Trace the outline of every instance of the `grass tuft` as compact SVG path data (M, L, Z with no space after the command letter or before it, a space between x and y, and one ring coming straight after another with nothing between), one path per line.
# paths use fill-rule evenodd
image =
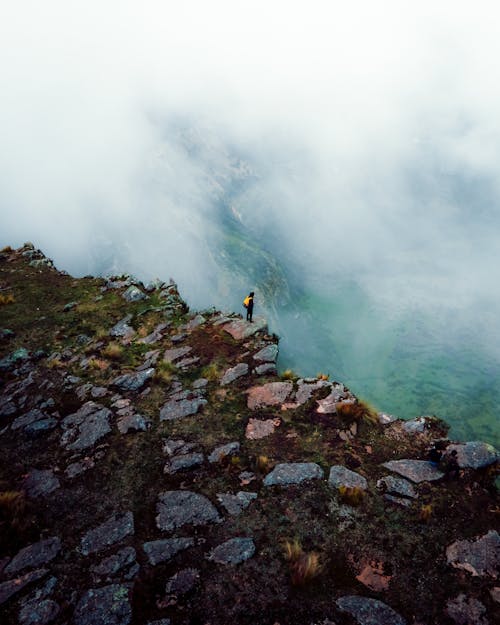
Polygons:
M204 367L201 372L201 376L211 382L214 382L218 380L222 372L220 367L217 363L213 362L208 365Z
M15 299L13 294L9 294L3 295L5 294L0 294L0 306L10 304L15 302Z
M426 504L421 507L419 514L419 520L424 523L426 523L431 519L433 512L433 508L431 504Z
M173 364L169 362L162 361L157 365L153 379L154 381L166 384L170 384L175 376L178 372L177 367Z
M123 359L124 354L124 350L123 346L115 342L111 342L102 351L102 355L106 358L110 360L118 361Z
M292 542L286 541L284 545L284 555L289 564L291 580L292 585L297 586L303 586L318 576L322 570L322 566L320 562L319 555L315 552L304 552L298 540Z
M340 500L344 503L351 506L357 506L361 504L364 499L365 495L365 491L361 487L355 486L351 487L342 485L338 488Z
M286 369L280 376L282 380L293 380L299 377L297 375L292 369Z
M339 402L336 406L337 415L347 420L354 420L358 422L364 422L372 424L378 424L378 419L377 412L364 401L357 400L354 402Z

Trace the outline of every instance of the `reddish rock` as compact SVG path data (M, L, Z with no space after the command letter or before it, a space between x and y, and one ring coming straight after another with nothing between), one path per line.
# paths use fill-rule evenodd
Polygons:
M263 407L283 404L293 391L293 384L290 382L272 382L261 386L256 386L249 389L247 403L248 407L253 410Z
M270 436L281 423L280 419L271 419L263 420L255 419L251 418L248 423L246 428L245 435L246 439L255 440Z
M223 329L227 332L236 340L243 340L255 334L259 331L267 331L267 321L262 317L255 317L252 323L246 321L242 319L237 319L223 326Z

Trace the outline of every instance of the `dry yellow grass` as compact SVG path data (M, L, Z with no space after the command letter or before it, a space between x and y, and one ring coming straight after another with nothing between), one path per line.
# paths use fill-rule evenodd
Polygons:
M342 502L348 505L352 506L356 506L360 504L363 500L365 495L365 491L361 488L356 486L350 487L341 485L338 489L340 498Z
M122 359L124 354L124 348L119 343L113 342L107 345L101 352L104 357L110 360L118 361Z
M13 294L9 293L10 294L0 294L0 305L5 305L10 304L15 302L15 298Z
M292 585L297 586L301 586L306 584L319 575L322 571L322 567L319 556L316 552L304 552L298 540L292 542L286 541L284 545L284 552L285 558L289 563L290 572Z
M221 369L217 363L213 362L203 368L201 372L201 376L206 379L212 382L218 380L221 374Z
M419 519L421 522L425 522L425 523L429 521L431 517L433 512L433 508L431 504L427 504L422 506L419 513Z
M103 371L107 369L109 366L109 362L103 359L97 358L91 358L88 362L88 366L90 369Z
M292 380L296 378L297 376L293 370L291 369L286 369L281 375L281 379L286 380Z

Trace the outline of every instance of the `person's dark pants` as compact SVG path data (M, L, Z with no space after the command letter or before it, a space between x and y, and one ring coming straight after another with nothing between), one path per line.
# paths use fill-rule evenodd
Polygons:
M246 318L247 321L252 322L253 308L253 306L249 306L247 309L247 313Z

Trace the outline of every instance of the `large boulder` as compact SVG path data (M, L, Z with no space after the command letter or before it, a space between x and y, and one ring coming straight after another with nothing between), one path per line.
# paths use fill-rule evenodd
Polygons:
M167 491L160 494L158 498L156 523L159 529L165 531L171 531L187 524L195 526L205 525L211 523L220 523L222 520L217 510L209 500L203 495L193 492L185 490Z
M279 350L278 345L273 343L266 346L260 350L255 354L254 353L253 359L259 362L271 363L275 363L277 359Z
M390 470L399 474L415 483L419 483L425 481L433 481L438 480L444 477L444 473L439 470L433 463L422 460L402 459L400 460L389 461L381 465Z
M381 601L371 598L353 595L340 597L336 602L337 607L343 612L346 612L351 615L357 625L406 625L406 620L402 617L390 607Z
M498 451L491 445L487 443L474 441L463 443L457 443L449 445L446 450L447 454L453 450L457 450L457 460L460 467L462 468L481 469L496 463L500 458Z
M315 463L281 463L276 466L265 478L263 482L264 486L298 484L308 480L317 479L323 479L324 473L320 466Z
M261 317L255 317L252 323L246 321L242 319L236 319L223 326L223 329L231 335L236 340L242 340L246 339L260 331L264 331L267 332L267 322L265 318Z
M489 576L496 579L500 569L500 536L496 530L490 530L487 534L472 541L466 540L457 541L448 546L446 550L447 562L455 568L466 570L474 576Z

